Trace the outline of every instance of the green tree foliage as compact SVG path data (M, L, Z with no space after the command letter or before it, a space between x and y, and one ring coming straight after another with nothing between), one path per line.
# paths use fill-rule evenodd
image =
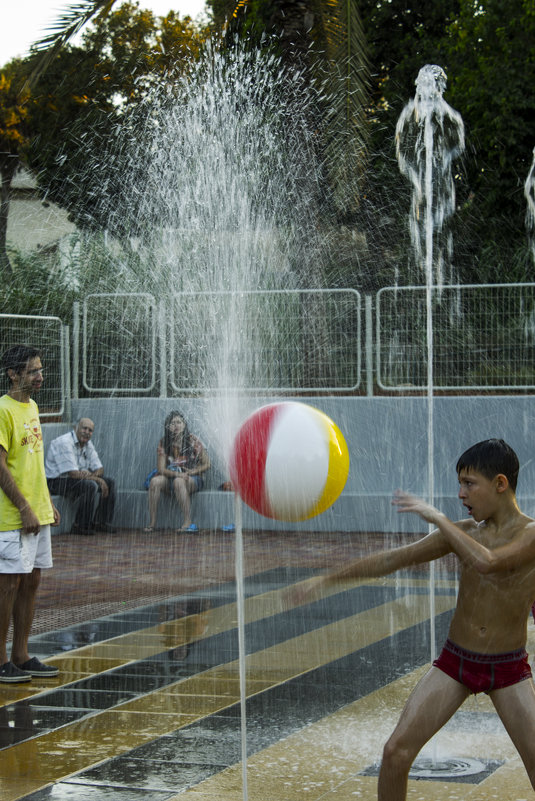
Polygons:
M405 103L414 96L414 82L422 65L429 63L443 66L449 78L444 98L461 114L466 126L467 151L457 166L457 211L453 224L455 244L454 262L461 280L478 282L528 279L532 270L525 245L523 184L531 161L534 125L535 11L533 0L509 0L505 6L501 0L428 0L424 3L411 3L406 0L358 0L370 52L373 94L369 110L371 126L370 166L360 224L369 229L376 220L374 250L382 276L410 262L405 218L409 205L409 186L400 178L394 152L394 127Z
M231 40L238 34L255 46L264 44L269 40L271 44L275 44L287 61L302 68L309 63L307 55L317 32L313 29L317 23L317 12L322 0L244 0L208 0L207 4L211 9L215 26L229 36Z
M222 31L233 43L236 36L246 37L253 47L276 46L285 62L305 70L323 103L311 123L325 167L324 197L325 223L344 223L354 230L337 237L358 253L357 282L363 288L392 281L410 260L406 222L411 189L400 175L394 149L394 126L405 103L414 96L417 73L425 63L441 64L449 77L444 99L462 114L466 127L467 151L457 167L457 212L454 219L454 263L464 281L522 280L531 278L534 269L525 243L523 184L531 164L535 125L535 5L529 0L461 0L427 0L415 4L405 0L207 0L212 13L212 33ZM100 199L106 194L112 201L123 193L118 165L117 130L125 141L131 133L129 123L153 84L165 75L170 82L201 49L207 33L173 12L158 20L135 4L101 16L79 46L55 50L49 67L22 103L20 73L34 69L39 57L3 69L0 87L0 166L3 182L0 252L4 267L2 228L11 178L22 157L37 175L43 192L67 209L79 227L103 230L115 224L117 235L136 233L117 202L115 222L105 215ZM79 3L83 14L109 10L110 0ZM367 39L372 87L368 93L363 34Z
M353 220L360 201L360 181L366 154L367 130L364 120L368 89L368 66L365 43L357 0L247 0L208 0L215 26L223 30L228 42L233 43L237 35L252 47L269 47L277 52L285 69L298 69L317 96L316 116L309 121L311 129L317 131L317 154L324 167L325 180L322 186L324 221L339 223Z
M111 96L116 104L119 99L122 104L136 104L142 99L155 81L164 75L171 82L174 76L183 73L184 65L189 59L198 58L204 37L190 17L182 18L172 10L164 17L156 18L151 11L141 9L136 5L127 3L103 18L84 36L84 48L98 57L94 65L94 81L101 84L104 91L104 101Z
M465 162L465 204L464 216L479 247L473 278L484 275L486 281L520 280L533 277L533 266L523 249L526 240L524 223L526 204L522 189L530 168L535 137L535 10L534 0L509 0L506 6L499 0L461 0L459 17L447 27L448 67L451 85L450 99L461 113L465 122L470 149Z
M69 4L59 16L55 22L50 25L41 39L32 46L33 53L42 53L33 66L26 85L33 86L42 74L46 71L56 55L88 22L99 14L103 17L109 13L116 0L78 0L78 2Z
M316 60L316 80L325 90L323 138L324 155L336 218L340 222L352 224L361 201L361 184L366 165L368 138L368 128L365 117L369 91L369 74L366 43L356 0L329 0L317 5L317 46L322 56Z
M125 195L118 149L134 134L128 125L154 84L164 76L169 83L184 69L190 59L198 57L205 36L188 17L183 19L173 12L161 19L133 4L123 4L116 11L100 17L78 47L67 46L59 50L35 84L31 118L34 135L33 145L28 155L28 165L37 177L40 189L49 199L68 210L72 221L82 229L109 230L117 236L127 236L137 232L131 228L134 215L124 216L120 199ZM40 55L29 58L27 69L31 72Z
M372 65L372 97L371 108L379 123L391 125L393 118L394 124L407 100L414 95L415 80L421 67L427 63L436 63L444 66L447 45L446 28L457 18L460 7L460 0L426 0L422 2L410 2L406 0L359 0L359 7Z
M411 191L409 184L400 174L395 153L395 126L403 107L415 95L415 81L420 68L427 63L444 64L443 50L445 29L458 10L458 0L428 0L424 3L412 3L408 0L358 0L364 33L368 46L370 65L370 95L367 111L369 130L369 145L367 169L364 177L362 201L356 223L365 236L366 246L361 253L361 268L368 277L367 285L372 288L405 279L406 270L413 270L407 221Z
M4 67L0 74L0 233L0 272L9 275L13 272L6 249L6 239L10 197L12 181L29 146L30 140L28 121L28 112L29 90L22 90L24 79L19 60L14 60Z

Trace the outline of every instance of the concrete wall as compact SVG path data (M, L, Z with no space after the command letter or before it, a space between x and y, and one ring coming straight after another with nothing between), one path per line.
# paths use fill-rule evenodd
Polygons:
M14 247L24 252L31 252L41 248L46 248L59 242L65 237L75 232L76 228L69 220L68 212L53 203L43 200L37 191L35 179L22 169L13 179L7 230L7 239L8 247Z
M244 508L244 525L248 528L301 530L390 531L425 531L426 527L415 518L397 514L390 503L392 493L398 486L422 495L427 492L428 404L426 398L321 397L302 401L321 409L335 421L346 438L351 460L347 486L333 507L317 518L297 524L278 523ZM190 429L201 437L209 451L214 464L205 490L195 499L194 518L201 527L218 527L233 520L233 495L215 491L226 475L220 444L248 413L274 398L245 401L231 424L220 400L211 398L149 399L79 399L73 402L73 420L86 415L94 420L96 428L93 440L108 473L115 476L120 493L116 517L117 525L141 527L147 523L146 494L142 489L144 476L155 466L157 442L162 435L163 421L170 409L181 409L189 423ZM464 516L457 494L456 462L459 455L474 442L491 437L502 437L517 451L521 465L518 493L520 504L526 513L535 515L535 462L533 455L534 399L527 397L447 397L434 399L434 458L435 501L450 517L458 519ZM62 424L43 424L45 444L68 427ZM162 524L178 525L176 509L169 503L162 510Z

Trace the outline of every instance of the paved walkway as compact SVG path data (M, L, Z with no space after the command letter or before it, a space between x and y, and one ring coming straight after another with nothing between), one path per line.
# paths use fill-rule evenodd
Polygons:
M247 773L243 772L239 646L234 568L234 536L215 532L179 535L164 531L149 535L123 531L113 536L54 537L55 567L42 581L31 652L59 666L59 677L0 689L0 798L4 801L234 801L245 797L259 801L346 801L375 799L377 767L382 747L412 686L429 662L428 580L425 569L337 589L317 603L291 609L283 597L286 588L326 567L342 564L364 550L383 546L384 535L246 534L244 539ZM532 794L521 764L486 698L470 699L440 736L434 752L434 774L411 778L409 799L521 800ZM436 589L437 637L445 635L455 598L455 578L450 561L438 573ZM451 776L436 771L438 753L441 769L448 763ZM428 769L430 760L415 767L420 774Z
M204 530L197 534L176 534L171 530L160 530L152 534L124 530L112 535L76 536L65 534L53 537L54 569L43 571L33 630L37 633L175 596L235 580L235 535L221 532ZM351 534L312 534L256 532L244 532L244 574L248 575L272 568L299 566L322 569L339 564L371 547L382 547L386 535L388 543L397 541L393 535Z

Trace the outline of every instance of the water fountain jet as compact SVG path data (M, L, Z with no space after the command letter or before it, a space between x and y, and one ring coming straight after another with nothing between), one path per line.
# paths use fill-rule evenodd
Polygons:
M527 201L526 216L526 226L528 234L530 250L535 263L535 147L533 150L533 158L530 170L526 179L524 187L524 193Z

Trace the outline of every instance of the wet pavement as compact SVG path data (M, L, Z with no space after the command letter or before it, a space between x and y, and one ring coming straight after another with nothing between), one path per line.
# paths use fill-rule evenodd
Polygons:
M55 538L55 567L42 583L31 653L60 667L59 677L0 688L0 797L5 801L97 801L169 801L173 799L224 801L244 798L243 737L233 538L213 531L179 537L167 531L148 536L122 531L114 536ZM383 535L291 535L249 533L245 538L245 600L247 797L260 801L290 801L294 798L331 801L374 798L380 751L412 686L429 663L429 588L425 572L404 573L397 577L334 588L330 596L301 608L288 605L285 588L385 541ZM532 794L522 768L486 698L468 702L444 731L444 742L486 763L480 773L410 781L412 798L506 799L514 801ZM449 562L439 574L436 590L437 640L444 638L455 597L455 576Z

